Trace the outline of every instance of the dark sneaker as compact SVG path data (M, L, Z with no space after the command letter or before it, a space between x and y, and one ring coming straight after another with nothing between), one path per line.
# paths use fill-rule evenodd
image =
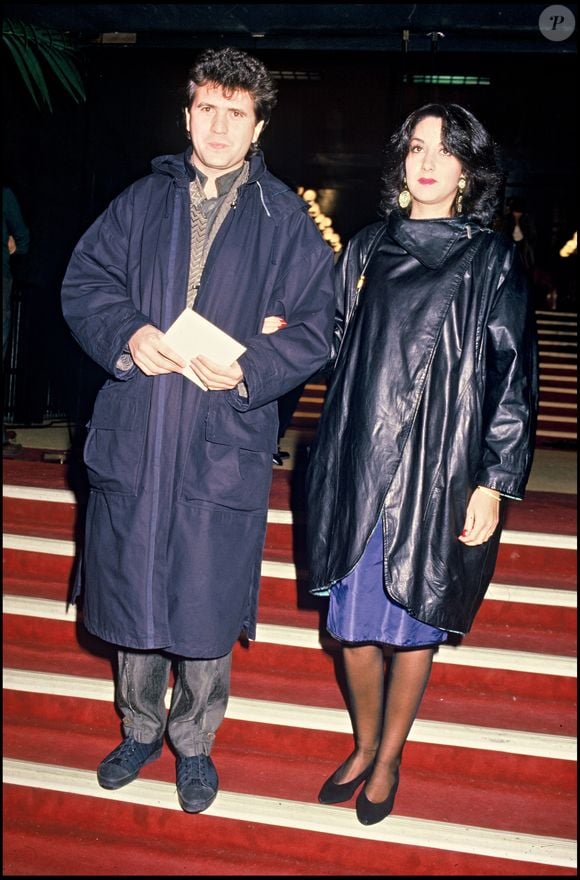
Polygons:
M130 736L126 736L123 740L101 763L97 769L98 782L103 788L111 790L117 789L129 783L135 779L143 767L160 757L163 743L163 738L150 744L139 743Z
M198 813L207 809L214 801L218 791L219 780L215 766L209 756L203 754L190 757L177 756L177 791L180 804L185 812Z

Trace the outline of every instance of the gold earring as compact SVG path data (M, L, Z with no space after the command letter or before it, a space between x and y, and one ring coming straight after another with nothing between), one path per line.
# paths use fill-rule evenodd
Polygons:
M466 180L463 176L458 179L458 191L456 199L456 213L461 215L463 204L463 194L466 187Z
M403 189L400 193L398 197L398 202L399 206L403 209L407 208L411 202L412 198L407 186L406 177L403 180Z

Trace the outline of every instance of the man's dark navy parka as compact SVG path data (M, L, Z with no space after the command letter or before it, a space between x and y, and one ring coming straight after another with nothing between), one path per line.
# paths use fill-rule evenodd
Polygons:
M135 330L150 323L165 331L185 307L190 255L189 153L155 159L152 172L121 193L80 239L68 267L62 289L63 314L84 352L111 374L96 399L84 449L91 489L78 588L84 587L84 623L93 634L120 646L142 649L161 649L192 658L219 657L229 652L243 627L255 638L256 612L273 456L277 443L277 398L315 373L328 360L334 310L332 286L332 252L307 213L306 203L267 171L260 152L251 158L249 180L242 186L209 251L195 305L197 311L248 347L240 359L248 391L247 399L235 391L207 392L177 373L148 377L134 365L125 373L117 364ZM273 335L260 333L265 315L282 315L289 325Z

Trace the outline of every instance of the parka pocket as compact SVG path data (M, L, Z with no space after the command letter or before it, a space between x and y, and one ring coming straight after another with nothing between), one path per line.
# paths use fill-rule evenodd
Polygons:
M278 413L277 400L256 409L240 412L231 407L224 396L214 395L210 400L206 424L205 436L207 440L258 452L274 453L277 448Z
M277 425L277 412L275 402L257 410L239 412L233 409L222 396L216 394L211 397L204 433L200 439L195 431L184 472L181 490L181 498L188 503L201 503L214 505L231 510L262 514L267 506L272 476L272 453L276 447Z
M244 449L230 445L206 441L200 447L196 444L190 451L181 486L181 499L187 503L217 506L226 510L262 514L267 506L272 474L272 454Z
M115 382L104 386L97 395L84 449L84 461L87 467L89 483L92 488L105 492L135 495L142 463L151 390L151 382L141 386L137 395L127 383Z

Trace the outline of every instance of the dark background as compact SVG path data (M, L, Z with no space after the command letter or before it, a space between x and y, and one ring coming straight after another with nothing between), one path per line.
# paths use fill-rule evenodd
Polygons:
M291 185L319 190L319 202L344 243L361 227L376 220L383 146L389 134L411 110L429 101L454 101L472 110L502 145L506 175L505 199L523 195L537 227L537 263L561 288L560 307L575 308L575 258L564 262L557 252L576 229L577 86L576 36L556 43L539 32L538 17L548 4L237 4L14 4L3 4L4 16L69 31L80 46L79 59L87 93L87 103L77 104L48 76L54 112L38 111L4 49L4 182L16 191L31 232L30 255L15 262L20 309L17 358L5 382L5 414L12 422L30 424L58 415L84 420L100 376L72 342L60 314L59 288L71 251L81 234L117 193L149 170L152 157L183 150L186 144L180 111L180 90L198 51L230 44L254 53L275 73L279 101L261 141L270 170ZM417 83L416 78L447 74L474 77L481 85ZM576 15L576 5L566 5Z

